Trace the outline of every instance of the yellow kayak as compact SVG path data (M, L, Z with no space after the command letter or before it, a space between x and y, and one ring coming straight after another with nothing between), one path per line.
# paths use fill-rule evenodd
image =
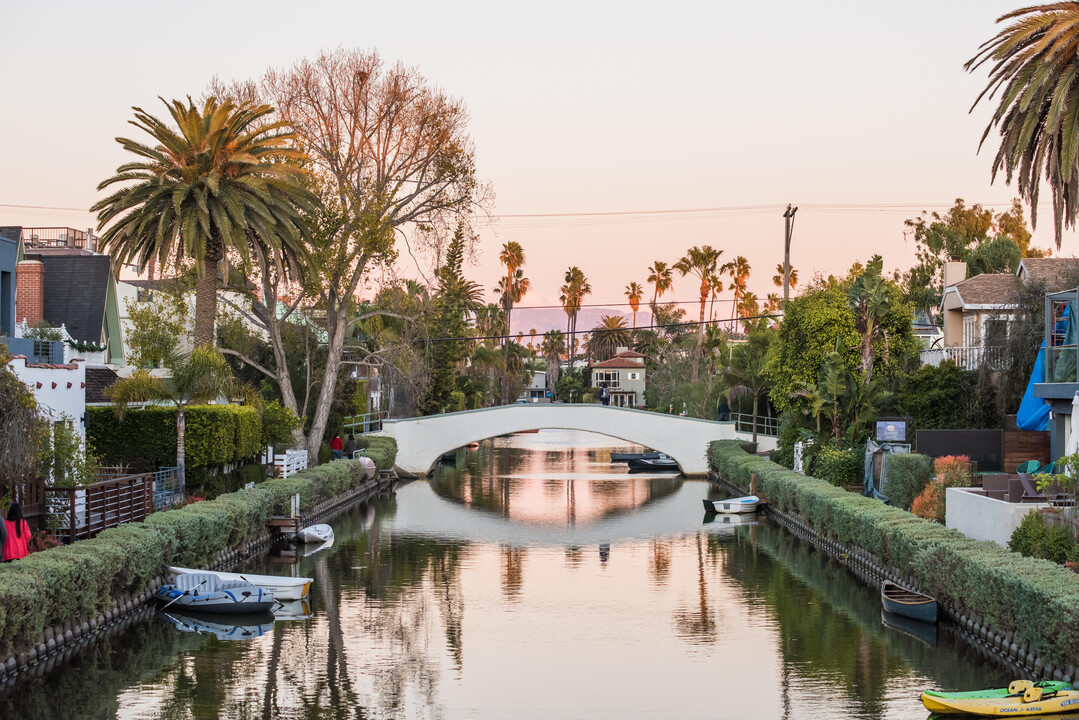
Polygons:
M950 693L930 691L923 692L921 699L926 709L935 713L962 713L984 716L1012 717L1019 716L1037 716L1079 710L1079 692L1066 683L1048 682L1035 684L1028 681L1015 681L1009 688L968 692L956 692Z

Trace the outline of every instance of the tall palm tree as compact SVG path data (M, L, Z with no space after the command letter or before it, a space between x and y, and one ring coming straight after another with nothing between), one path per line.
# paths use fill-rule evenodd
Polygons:
M661 296L672 288L673 284L672 270L665 262L656 260L648 269L649 273L646 281L654 285L654 296L651 305L654 307Z
M561 293L560 298L563 308L567 315L567 333L570 338L568 351L571 372L572 371L576 347L576 322L583 298L592 292L589 281L579 267L571 266L564 275L564 284L560 289Z
M122 416L130 403L159 402L172 404L177 409L177 462L181 483L185 483L185 410L190 405L201 404L223 397L227 398L239 394L248 395L247 391L236 382L230 366L224 356L217 350L209 346L196 347L190 354L170 353L165 364L171 375L167 378L155 377L146 369L138 369L128 377L119 379L105 390L105 395L115 403L117 414Z
M541 350L544 356L546 370L547 388L553 392L559 378L561 358L566 348L563 334L557 330L550 330L544 334L541 344Z
M969 72L991 62L987 86L975 101L974 106L1000 92L1000 100L981 139L982 144L994 128L998 129L1002 142L992 163L992 180L1002 168L1008 184L1017 174L1019 193L1030 204L1032 226L1036 227L1040 177L1044 173L1052 194L1056 247L1060 249L1063 225L1074 229L1079 211L1079 74L1079 56L1075 50L1079 41L1079 2L1057 2L1039 6L1028 6L1002 15L997 22L1014 21L982 45L978 53L964 65Z
M509 366L511 316L513 305L521 300L531 287L529 279L524 276L522 268L525 261L524 251L519 243L511 241L504 244L499 256L501 261L507 268L506 275L500 280L497 290L501 298L506 317L507 335L503 342L503 352L505 365ZM501 396L502 404L509 404L509 377L505 374L502 381Z
M691 380L696 383L699 375L699 359L701 355L704 333L705 306L711 290L711 280L716 271L719 258L723 252L708 245L690 247L685 256L673 265L683 276L691 274L700 280L699 298L700 303L697 345L696 350L697 359L692 363Z
M770 330L754 330L749 333L746 342L738 345L732 350L730 364L723 370L723 376L729 385L726 395L730 401L736 401L742 397L753 398L753 433L752 442L757 443L757 422L760 398L766 395L770 387L770 381L766 369L771 349L776 336L775 332Z
M747 290L747 285L751 269L747 259L742 256L738 256L726 265L727 271L732 280L729 288L734 292L734 302L732 308L732 331L734 327L733 321L737 315L740 308L742 298L745 294Z
M186 104L178 100L166 103L175 128L137 107L132 124L152 137L153 146L124 138L116 138L121 145L140 159L118 166L117 174L99 183L98 191L120 183L123 187L91 206L98 215L98 229L108 226L101 236L102 248L111 253L117 263L136 261L141 268L153 258L160 266L178 268L185 260L193 262L197 275L194 344L213 344L219 264L232 250L244 265L249 262L253 243L297 261L306 259L305 240L310 235L301 213L312 211L318 201L302 184L303 175L296 161L303 157L285 123L265 120L274 110L269 106L208 99L200 109L189 98Z
M618 347L629 347L632 336L630 329L626 327L625 318L622 316L602 315L598 325L593 328L589 345L589 352L597 362L601 362L614 356Z
M773 282L776 287L783 287L783 281L784 267L783 263L779 263L776 267L777 274L773 276ZM792 288L796 287L798 282L798 271L792 266L789 271L789 286Z
M634 281L626 286L625 293L629 301L633 314L633 329L636 329L636 315L639 310L640 304L643 294L643 288L636 282Z

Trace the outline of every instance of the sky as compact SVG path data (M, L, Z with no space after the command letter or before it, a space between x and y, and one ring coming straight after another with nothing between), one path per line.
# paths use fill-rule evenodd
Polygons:
M771 279L783 256L783 211L789 202L798 207L790 258L801 279L844 271L854 262L881 253L887 272L913 264L914 242L905 238L903 220L926 210L944 211L959 197L1003 210L1017 193L1000 178L990 183L995 135L977 152L992 105L969 110L987 80L985 70L967 74L962 65L997 31L996 18L1022 3L996 0L913 1L886 4L833 0L811 3L781 0L765 5L725 2L550 2L546 3L330 1L237 3L60 2L0 0L0 23L6 30L0 53L0 225L90 227L96 222L86 209L100 197L95 186L127 159L113 137L129 134L132 105L163 113L158 97L200 96L215 75L225 80L254 78L330 47L377 49L386 61L415 65L429 82L466 101L480 178L494 186L493 224L481 228L477 255L465 273L491 291L499 276L498 249L509 240L522 244L532 288L520 306L556 305L565 268L578 264L592 282L589 304L626 304L625 287L632 280L646 286L646 267L656 260L674 263L690 246L707 244L723 250L722 262L742 254L753 268L748 288L761 297L776 290ZM686 276L666 295L696 314L697 282ZM1044 205L1034 244L1052 246L1051 207ZM404 253L400 274L422 278L432 274ZM1068 232L1059 253L1070 257L1079 249L1076 233Z

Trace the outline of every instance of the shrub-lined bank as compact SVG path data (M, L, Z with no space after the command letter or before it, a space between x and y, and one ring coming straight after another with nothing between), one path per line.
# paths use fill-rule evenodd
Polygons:
M168 565L201 566L228 550L242 549L265 533L267 521L274 514L287 514L292 494L299 494L302 508L308 509L320 502L343 494L365 483L365 473L360 461L343 460L305 470L289 478L268 480L249 489L223 495L213 500L151 515L143 523L133 523L103 531L95 538L37 553L19 561L0 565L0 658L44 644L42 629L74 620L88 620L104 612L123 596L146 591ZM390 438L372 438L369 453L380 470L392 469L396 453L396 442Z
M1013 644L1029 646L1033 654L1063 669L1079 659L1079 576L1049 561L1026 558L990 542L973 540L940 524L923 520L905 511L841 489L816 478L800 475L764 458L746 452L738 441L712 442L708 450L710 466L722 476L743 487L748 487L751 473L757 473L757 487L776 508L787 513L795 513L821 533L841 543L855 545L875 555L882 563L896 567L902 577L913 576L920 588L958 611L977 614L1001 635L1014 638Z

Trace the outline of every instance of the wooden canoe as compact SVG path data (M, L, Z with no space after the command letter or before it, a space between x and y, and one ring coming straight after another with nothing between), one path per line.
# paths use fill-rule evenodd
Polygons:
M935 623L937 619L937 604L935 599L923 594L912 591L890 582L884 581L881 588L881 598L884 609L891 613L927 623Z

